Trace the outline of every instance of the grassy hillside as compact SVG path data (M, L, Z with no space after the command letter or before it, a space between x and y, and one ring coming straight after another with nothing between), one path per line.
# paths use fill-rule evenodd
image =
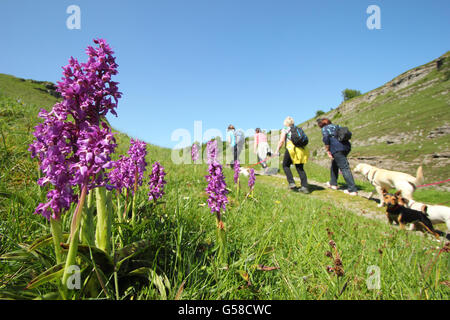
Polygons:
M206 165L174 165L170 159L170 150L148 145L148 166L156 160L161 161L167 172L167 188L163 201L156 206L147 200L147 177L137 195L137 212L141 220L135 228L114 222L112 242L116 249L139 240L148 240L148 245L143 254L132 262L152 269L158 277L139 285L121 280L116 286L111 278L94 298L125 299L448 299L450 295L449 280L450 265L449 254L443 242L392 227L385 222L382 209L376 208L376 204L360 198L352 198L337 192L316 187L311 195L287 192L285 182L269 177L258 177L253 197L247 197L247 178L241 178L240 194L233 185L233 171L225 168L225 176L229 191L229 202L224 218L227 232L228 264L225 268L216 261L216 222L206 203ZM51 298L56 287L55 283L47 283L35 289L23 290L31 280L55 264L52 247L44 247L39 254L31 257L18 255L19 261L4 258L7 253L25 247L49 233L49 224L44 217L33 215L33 211L46 194L35 183L39 175L36 162L30 158L27 148L33 138L31 134L38 120L37 113L41 107L50 108L58 99L48 93L48 84L23 80L0 74L0 258L0 298ZM337 251L342 261L343 275L338 277L329 267L334 263L328 256L333 249L328 245L331 238L336 244ZM376 289L367 288L371 265L380 269L380 287ZM128 150L129 136L119 132L116 158ZM309 172L316 180L326 180L327 171L315 164L309 164ZM63 231L68 231L74 206L63 217ZM380 219L365 218L366 211L373 211ZM312 128L310 136L315 139L314 132Z
M321 116L330 118L333 122L350 128L353 133L352 143L353 150L350 156L352 166L361 161L387 169L407 172L414 175L418 166L423 164L426 183L443 180L450 177L450 51L441 57L424 65L408 71L390 81L381 87L344 102L336 108ZM315 157L313 161L324 166L328 161L323 150L320 131L316 124L314 118L300 125L304 128L310 139L309 147Z

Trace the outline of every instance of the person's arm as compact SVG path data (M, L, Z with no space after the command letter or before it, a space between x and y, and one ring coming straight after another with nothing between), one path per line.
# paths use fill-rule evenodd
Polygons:
M278 144L277 149L275 153L277 155L279 155L279 151L285 142L286 138L286 132L282 131L282 133L280 137L280 140Z
M332 159L333 159L333 157L330 151L330 137L327 132L326 132L322 130L323 137L323 141L325 146L325 149L329 158Z
M327 154L330 159L333 159L333 157L330 151L330 145L325 145L325 147Z

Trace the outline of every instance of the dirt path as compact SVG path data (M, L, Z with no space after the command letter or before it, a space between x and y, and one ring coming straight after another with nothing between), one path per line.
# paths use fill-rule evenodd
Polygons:
M344 193L344 189L333 190L327 187L326 184L308 179L308 182L310 186L311 193L306 195L327 202L337 207L367 218L383 221L387 224L387 220L384 207L380 208L377 206L379 201L372 198L368 199L371 193L359 190L357 196L351 196ZM285 188L287 192L292 192L287 190L288 186L285 176L281 174L271 175L269 176L256 173L260 181L271 185L278 188ZM437 229L448 232L445 225L438 225ZM300 179L294 177L295 181L299 182ZM417 231L416 234L424 235ZM393 227L397 228L399 227L393 224Z
M343 193L344 189L333 190L327 187L326 184L308 179L309 184L312 191L308 196L323 200L327 202L331 202L336 206L352 212L358 215L373 219L383 220L386 221L385 210L386 209L377 207L378 202L373 200L375 199L367 200L371 193L363 191L358 191L358 196L350 196ZM267 176L265 175L258 175L259 178L266 183L272 182L272 184L280 188L284 187L287 189L286 176L279 174ZM301 180L298 178L293 178L298 182ZM282 180L275 184L275 180Z

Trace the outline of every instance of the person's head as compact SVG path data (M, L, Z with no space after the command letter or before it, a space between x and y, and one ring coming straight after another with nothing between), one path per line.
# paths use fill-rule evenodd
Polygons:
M260 128L256 128L255 131L255 133L260 133L261 131L261 129Z
M283 123L285 125L283 126L290 127L294 125L294 123L295 123L293 118L289 116L287 117L286 118Z
M317 123L320 128L322 128L327 125L331 124L331 121L327 118L319 118L318 120L317 118Z
M231 130L235 130L235 127L234 126L230 124L231 125L229 125L227 130L230 131Z

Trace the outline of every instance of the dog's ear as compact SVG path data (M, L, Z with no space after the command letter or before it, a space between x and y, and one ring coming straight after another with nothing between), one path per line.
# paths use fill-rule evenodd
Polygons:
M385 195L388 193L386 189L384 187L382 190L382 194Z
M402 192L400 191L402 190L398 191L395 193L395 197L396 195L397 197L401 195Z
M428 209L427 205L423 205L421 209L422 212L426 214Z

